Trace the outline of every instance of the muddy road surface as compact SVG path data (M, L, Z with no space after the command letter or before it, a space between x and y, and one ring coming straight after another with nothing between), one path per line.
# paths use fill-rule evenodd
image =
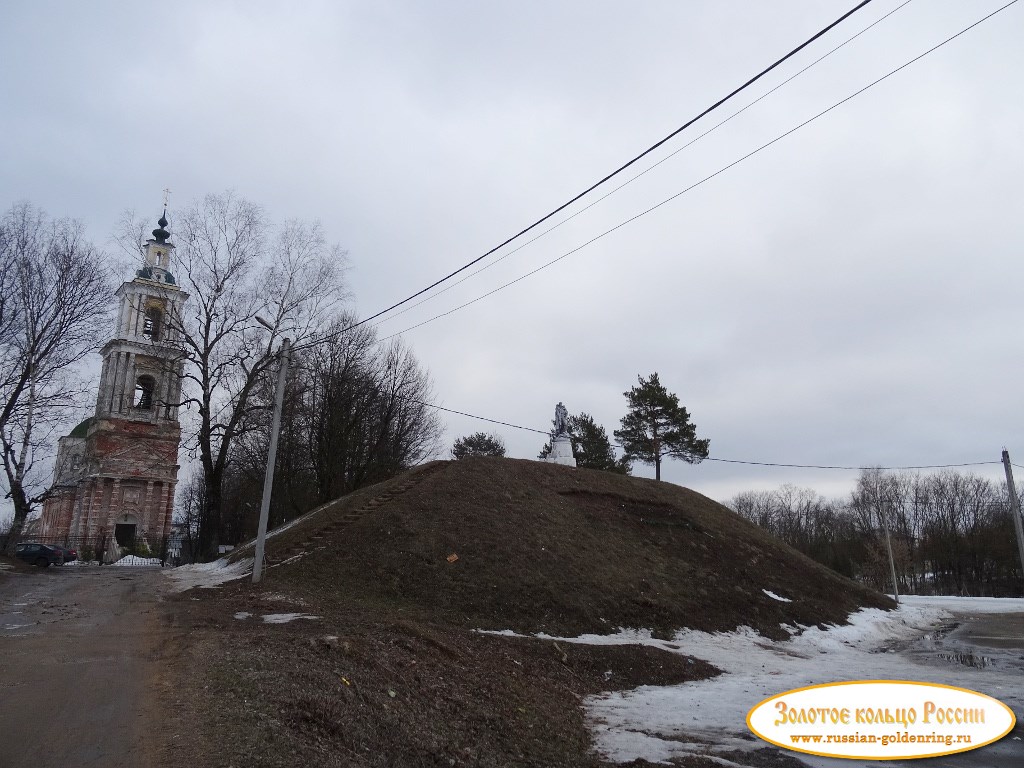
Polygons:
M106 767L160 765L158 750L163 720L158 709L162 655L166 649L167 632L159 607L159 592L166 585L159 568L89 567L65 566L7 572L0 577L0 766L46 768L51 766Z

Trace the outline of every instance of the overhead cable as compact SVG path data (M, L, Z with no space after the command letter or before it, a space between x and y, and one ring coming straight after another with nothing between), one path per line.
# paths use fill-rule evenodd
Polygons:
M828 57L908 5L913 0L904 0L904 2L886 14L865 27L809 64L724 119L646 168L560 221L457 281L448 285L440 291L425 297L376 323L372 327L377 327L419 306L440 296L461 284L522 250L568 222L576 218L693 145L777 91Z
M823 465L767 462L729 459L703 456L703 460L726 463L785 468L796 468L859 471L875 469L880 470L907 470L955 468L998 464L1002 461L984 461L947 464L893 466L881 466L877 465L861 466ZM551 437L551 431L541 430L444 407L408 396L407 400L428 407L478 420L510 427ZM615 444L618 448L623 446Z
M382 342L452 314L540 272L612 233L658 209L700 186L794 133L922 59L997 14L1015 4L1019 1L1012 0L1006 4L896 68L892 70L839 101L730 163L660 202L604 231L572 249L528 272L456 307L382 338Z
M863 0L861 2L828 25L722 98L645 150L572 198L491 249L438 280L390 306L373 314L342 330L334 332L338 335L375 319L409 302L459 274L545 222L625 170L660 147L693 124L725 103L824 35L868 4L873 0Z

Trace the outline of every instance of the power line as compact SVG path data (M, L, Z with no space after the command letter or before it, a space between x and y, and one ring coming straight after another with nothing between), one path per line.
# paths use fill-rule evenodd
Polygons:
M527 247L563 225L584 213L701 140L789 83L834 53L847 45L909 4L913 0L905 0L901 4L827 52L794 74L743 107L656 162L547 229L461 279L376 323L372 327L376 327L438 297Z
M510 427L526 431L549 435L549 432L535 429L503 421L488 418L460 411L447 408L413 398L404 398L410 401L421 405L450 413L456 414L483 421Z
M871 2L873 0L863 0L857 5L725 96L654 144L572 198L493 248L431 284L396 303L342 330L336 332L338 335L375 319L397 308L429 291L464 271L545 222L639 161L660 147L690 126L722 105L811 44Z
M456 307L382 338L382 342L452 314L519 282L549 267L614 232L658 209L736 166L827 114L937 50L997 14L1019 1L1013 0L927 50L846 97L709 175L645 210L604 231L576 247L524 274Z
M946 464L897 466L848 466L826 465L799 464L738 460L713 457L706 457L705 460L735 464L775 467L838 470L907 470L952 468L978 466L1003 463L1000 461L987 461Z
M796 468L834 470L859 471L875 469L880 470L907 470L957 468L998 464L1002 461L987 461L946 464L894 466L850 466L803 464L741 460L730 459L708 456L704 460L724 463L786 468ZM551 430L540 430L444 407L431 403L413 398L404 398L410 401L424 406L478 420L510 427L547 436L551 435ZM621 448L620 444L614 443L615 446Z

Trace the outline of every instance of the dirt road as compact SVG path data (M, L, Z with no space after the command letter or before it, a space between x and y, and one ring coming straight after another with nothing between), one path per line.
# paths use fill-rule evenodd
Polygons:
M158 569L65 566L17 572L0 577L0 764L12 768L62 766L140 766L160 764L154 751L154 740L160 729L154 683L160 671L159 658L166 634L159 617L157 593L164 581Z

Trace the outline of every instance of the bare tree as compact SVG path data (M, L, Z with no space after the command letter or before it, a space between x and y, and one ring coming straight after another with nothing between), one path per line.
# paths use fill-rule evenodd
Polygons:
M435 410L425 404L434 398L429 376L401 342L378 343L373 329L363 326L345 331L356 319L345 312L323 333L323 340L297 351L286 387L269 520L273 528L317 506L365 486L388 479L437 453L442 428ZM222 526L228 544L254 532L270 433L270 412L253 410L232 447L223 487ZM270 382L264 381L256 398L270 399Z
M283 489L290 487L292 499L324 503L359 488L392 477L436 453L442 428L436 413L426 404L434 397L430 377L403 342L377 343L373 331L362 327L337 334L338 329L351 325L355 318L345 314L328 334L328 340L298 355L292 393L286 411L282 442ZM310 487L306 494L299 493L300 482Z
M182 405L195 408L194 424L186 425L186 447L199 458L203 471L205 508L198 543L203 556L215 556L222 531L223 484L235 440L260 422L252 417L253 412L269 407L264 380L272 374L281 340L287 336L298 346L314 338L318 329L327 324L347 297L343 281L345 254L338 248L327 244L320 226L293 220L274 227L260 206L229 193L206 196L170 224L175 249L177 283L191 296L180 316L167 319L175 328L181 356L185 363ZM140 229L129 215L123 226L126 239L136 239Z
M45 213L28 203L18 203L5 213L0 224L0 445L7 496L13 501L14 513L7 548L11 552L32 509L43 497L45 477L31 471L40 453L52 447L57 430L80 403L77 396L85 390L71 378L81 360L99 345L106 329L112 286L102 258L93 245L84 240L82 225L69 219L49 220Z
M193 475L181 487L177 509L176 520L179 524L182 544L181 558L183 562L194 563L199 549L199 535L202 528L203 517L207 508L204 497L205 485L202 476Z

